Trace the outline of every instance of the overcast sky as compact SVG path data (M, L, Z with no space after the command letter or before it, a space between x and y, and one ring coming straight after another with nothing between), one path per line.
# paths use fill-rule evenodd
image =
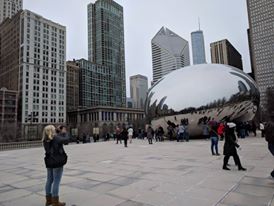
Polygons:
M129 76L140 74L148 76L149 80L152 81L152 67L151 40L161 27L165 26L173 31L188 41L191 49L190 34L193 31L198 30L198 17L200 17L201 27L204 33L207 62L211 63L209 43L226 38L227 38L242 55L244 67L244 71L250 72L250 65L247 34L248 22L246 4L246 0L117 0L115 1L124 7L125 35L126 72L127 78L127 92L129 96ZM95 0L24 0L24 8L39 14L48 19L66 26L67 30L67 60L83 58L87 58L88 51L87 36L87 4L91 2L95 3ZM191 61L192 63L192 53L190 53Z

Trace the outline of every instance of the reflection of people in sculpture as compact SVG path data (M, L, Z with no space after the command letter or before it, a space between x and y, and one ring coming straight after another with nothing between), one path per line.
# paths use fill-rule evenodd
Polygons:
M241 147L237 144L236 139L235 130L236 124L229 122L227 125L225 132L225 136L224 153L225 157L224 158L223 165L223 169L226 170L231 170L227 167L228 165L228 163L230 156L233 156L235 162L238 167L238 171L239 170L245 171L246 169L247 168L243 168L241 164L240 159L237 153L237 149L235 148L239 148Z

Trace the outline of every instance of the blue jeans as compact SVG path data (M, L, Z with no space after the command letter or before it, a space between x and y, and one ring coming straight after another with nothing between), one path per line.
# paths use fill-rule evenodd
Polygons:
M215 154L219 154L218 151L218 137L213 136L212 138L211 136L211 149L213 156ZM214 149L215 147L215 151L214 153Z
M48 196L52 195L54 197L58 197L59 195L59 188L63 172L63 167L59 168L47 168L47 180L45 188L46 192L47 197Z

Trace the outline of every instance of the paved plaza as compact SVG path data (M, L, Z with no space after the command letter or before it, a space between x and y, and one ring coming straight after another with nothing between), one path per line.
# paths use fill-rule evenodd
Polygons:
M213 205L226 206L274 206L273 196L274 192L274 181L269 174L274 166L274 159L267 150L267 145L264 139L251 137L239 140L242 150L238 152L244 166L248 168L246 172L238 171L232 159L230 161L231 171L222 171L222 164L223 156L212 156L210 150L210 141L202 140L195 140L188 142L164 142L148 145L146 141L136 140L125 149L122 144L116 145L113 141L109 142L73 145L65 146L70 159L65 167L61 188L61 200L66 201L68 206L202 206L209 206ZM44 205L44 196L45 171L43 159L44 155L43 148L28 149L0 152L0 206L37 206ZM222 153L222 141L219 147Z

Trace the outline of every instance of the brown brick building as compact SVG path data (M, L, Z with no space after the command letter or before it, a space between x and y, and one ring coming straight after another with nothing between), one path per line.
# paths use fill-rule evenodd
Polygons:
M67 64L67 112L72 111L77 109L79 105L79 71L80 69L78 65L75 61L67 61L66 66Z

